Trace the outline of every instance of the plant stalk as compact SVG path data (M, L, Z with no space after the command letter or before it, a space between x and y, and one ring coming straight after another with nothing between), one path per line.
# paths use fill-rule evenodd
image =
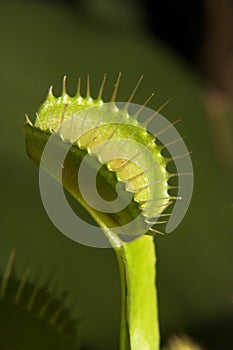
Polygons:
M152 236L145 235L130 243L114 248L116 252L120 272L122 299L121 321L120 336L120 350L159 350L160 343L157 300L156 286L155 282L156 276L156 256L155 247Z

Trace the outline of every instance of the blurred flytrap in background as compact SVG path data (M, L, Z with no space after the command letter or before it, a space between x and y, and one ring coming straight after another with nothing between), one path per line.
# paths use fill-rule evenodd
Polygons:
M112 79L107 82L104 99L109 98L117 71L123 71L123 77L118 100L126 100L139 74L145 75L143 87L137 94L137 103L142 103L155 89L155 95L148 105L154 110L170 97L173 101L164 109L164 114L172 122L182 117L178 129L181 135L187 136L186 143L191 151L195 174L195 192L189 211L178 230L171 235L156 238L159 266L158 285L162 335L164 340L171 334L185 332L204 345L207 350L232 349L231 321L231 303L232 299L231 234L232 200L230 194L231 165L230 158L231 141L228 134L232 109L225 94L221 94L219 105L216 98L207 98L208 103L203 103L206 80L189 67L187 63L155 38L149 37L137 23L142 25L136 4L132 6L136 15L132 21L125 20L121 30L120 16L115 12L116 22L110 20L111 14L107 17L111 26L94 18L97 10L84 17L85 5L79 8L78 2L74 8L47 2L8 1L0 3L1 71L1 177L1 216L0 261L2 267L13 247L17 248L17 273L21 276L25 259L29 258L31 271L39 272L43 281L51 274L61 289L66 290L77 303L77 308L73 310L74 317L82 316L83 345L88 349L118 349L120 293L116 262L112 251L85 247L72 242L58 232L49 220L43 208L39 194L37 169L27 160L22 131L25 112L32 116L44 98L47 88L51 83L58 88L64 74L69 75L68 90L74 93L77 76L85 77L88 72L93 77L93 94L97 93L103 72L107 72ZM209 120L215 118L213 113L218 113L217 122L211 124ZM59 89L55 88L55 94L60 95Z
M0 280L0 345L1 349L45 349L43 350L56 348L61 350L76 349L80 341L80 335L78 322L69 318L69 313L64 304L65 294L56 299L51 290L51 281L47 282L50 286L40 286L38 281L34 282L29 282L29 278L30 272L29 267L25 268L22 276L16 277L15 272L15 263L16 251L12 250L3 273Z

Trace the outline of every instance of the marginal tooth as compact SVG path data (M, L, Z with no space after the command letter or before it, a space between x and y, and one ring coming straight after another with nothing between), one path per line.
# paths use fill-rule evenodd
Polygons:
M142 201L138 202L143 206L144 204L151 203L158 201L170 199L169 200L173 199L178 200L179 200L183 198L179 196L180 197L176 196L172 196L168 195L169 196L157 198L149 200Z
M17 290L16 292L15 299L14 299L16 304L18 304L20 300L25 286L27 281L28 275L29 277L30 270L28 267L24 272L21 280Z
M112 96L110 100L110 102L115 102L116 100L116 98L119 87L121 76L122 75L121 72L119 72L116 83L114 84L114 88Z
M44 304L41 308L39 312L38 311L38 316L41 318L45 316L46 312L48 309L48 308L52 301L52 297L51 296L49 297L48 298Z
M188 173L183 172L185 173L178 172L180 173L175 173L169 174L168 178L171 179L169 178L184 176L193 176L193 175L192 171L191 173L186 172ZM182 187L177 187L171 186L168 188L180 188Z
M169 158L166 158L166 164L168 164L168 163L173 161L177 159L183 158L190 155L191 154L192 154L191 150L190 152L187 152L183 154L174 156Z
M54 97L53 92L53 86L52 84L49 88L48 93L48 97Z
M25 115L25 119L26 123L30 125L31 126L33 126L33 124L28 115L26 113Z
M79 76L78 81L77 90L76 95L77 97L81 97L81 79Z
M161 208L166 207L172 203L173 203L173 200L169 200L171 201L164 203L166 204L152 206L150 207L143 207L143 211L152 211L157 208Z
M62 85L62 93L63 97L65 95L67 95L66 87L67 77L68 76L64 75Z
M86 98L88 98L89 100L90 96L90 76L88 73L87 78L87 85L86 94Z
M55 312L51 318L50 321L51 325L52 323L54 326L57 321L63 309L63 305L60 305Z
M160 135L162 134L171 128L175 127L173 126L175 125L181 121L183 119L179 119L177 120L171 124L170 124L166 127L157 132L155 136L156 136L156 138Z
M162 232L153 228L149 228L149 232L150 230L151 234L156 235L154 234L159 234L163 236L165 236L165 233Z
M186 137L184 136L185 137L180 137L168 143L163 144L161 147L161 151L164 149L166 149L170 146L174 144L184 140Z
M35 286L33 289L32 293L28 301L27 305L26 309L27 307L27 310L32 310L33 307L36 300L37 296L39 292L39 290L38 286Z
M167 220L163 221L155 221L145 220L146 223L153 226L154 225L158 224L162 224L167 223Z
M143 122L144 127L146 128L151 121L158 115L161 110L165 108L171 100L172 99L168 99L168 100L164 102L166 103L164 103L150 116Z
M125 107L127 109L129 104L130 104L136 93L142 80L143 80L144 76L142 75L137 82L129 98L128 99L128 100Z
M178 190L182 188L181 186L173 186L168 184L167 189L168 187L168 191L171 190Z
M41 130L42 130L42 126L39 115L40 114L36 113L36 122Z
M9 280L12 274L14 266L15 258L16 254L16 250L14 249L11 253L9 257L8 261L2 281L0 288L0 298L4 299L6 292Z
M154 91L145 101L141 107L140 105L140 107L136 113L135 115L136 119L140 114L143 109L149 102L155 94Z
M98 95L97 100L102 100L102 96L104 88L106 81L107 74L105 73L100 87Z

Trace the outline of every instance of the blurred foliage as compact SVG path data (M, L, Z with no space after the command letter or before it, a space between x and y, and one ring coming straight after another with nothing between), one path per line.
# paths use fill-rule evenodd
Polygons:
M17 278L14 271L15 265L15 251L13 250L10 255L5 269L0 276L0 346L1 350L16 349L33 350L47 350L51 349L66 350L74 350L79 346L80 340L80 329L78 321L70 319L68 310L64 308L63 304L66 296L64 292L59 298L55 298L51 290L51 283L41 286L36 282L32 283L27 280L30 271L27 267L21 276Z
M41 282L50 276L62 289L66 289L77 306L72 313L83 318L83 341L88 349L114 350L118 349L120 310L120 289L117 265L113 251L90 248L71 241L59 232L49 220L43 208L39 194L38 169L27 159L22 130L25 112L32 117L45 97L49 85L53 83L57 96L61 90L61 79L64 74L68 74L68 91L74 93L78 76L84 78L90 72L92 95L96 94L104 72L109 73L104 96L105 100L110 96L117 73L122 70L123 76L118 100L125 101L139 76L143 74L145 78L135 99L135 103L143 103L153 90L157 93L148 106L154 109L167 99L172 97L172 101L163 114L171 121L183 118L177 127L181 135L187 136L186 143L191 151L195 175L195 185L193 199L188 212L181 225L171 234L164 237L157 237L159 304L162 336L181 330L198 335L202 333L208 350L232 349L232 333L220 325L229 324L232 287L230 280L232 275L231 246L232 239L230 234L232 211L230 192L230 174L217 163L210 137L204 108L202 104L202 81L167 49L141 35L134 35L131 31L105 30L86 18L61 7L56 7L51 4L3 1L0 5L0 40L1 44L0 69L0 89L1 103L0 107L1 129L1 211L0 264L4 265L12 247L16 247L18 258L18 274L22 271L25 259L29 259L31 268L35 272L39 271ZM212 332L208 325L213 325Z

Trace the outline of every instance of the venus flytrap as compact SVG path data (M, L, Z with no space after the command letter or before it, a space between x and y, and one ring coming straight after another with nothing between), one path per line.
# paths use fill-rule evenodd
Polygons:
M87 77L87 89L86 96L82 97L80 91L81 82L79 79L77 93L73 98L66 93L66 80L63 81L63 90L61 96L56 99L50 87L47 98L37 113L34 125L27 116L24 128L27 152L30 158L56 179L86 210L94 219L103 231L108 242L115 250L119 266L122 290L121 334L120 345L120 350L159 350L160 346L156 288L155 282L156 276L156 255L152 234L161 233L157 226L163 224L170 215L167 210L171 203L181 198L169 193L170 189L169 180L174 174L170 174L167 170L167 165L173 158L165 158L161 153L165 146L157 144L154 136L147 130L147 126L159 111L148 116L144 121L140 122L138 117L143 106L133 113L129 113L129 106L141 81L140 78L127 102L120 106L115 102L120 81L121 75L119 74L109 103L103 102L102 97L106 76L102 81L97 98L93 99L90 93L90 79ZM88 188L94 183L84 184L96 167L98 171L98 186L102 199L98 198L97 190ZM85 176L77 178L77 173L81 173L84 161L89 173ZM64 158L61 163L58 154L64 145L68 148L63 153ZM97 237L92 237L93 243ZM49 141L51 145L48 153Z
M55 294L47 284L42 286L36 281L31 281L31 272L29 268L25 268L20 278L16 276L15 269L15 263L16 251L12 250L5 268L0 276L0 350L14 349L18 350L22 349L27 350L42 350L40 349L48 350L52 349L65 350L76 350L80 343L80 327L78 322L70 317L70 312L64 304L64 294L58 298L52 294Z

